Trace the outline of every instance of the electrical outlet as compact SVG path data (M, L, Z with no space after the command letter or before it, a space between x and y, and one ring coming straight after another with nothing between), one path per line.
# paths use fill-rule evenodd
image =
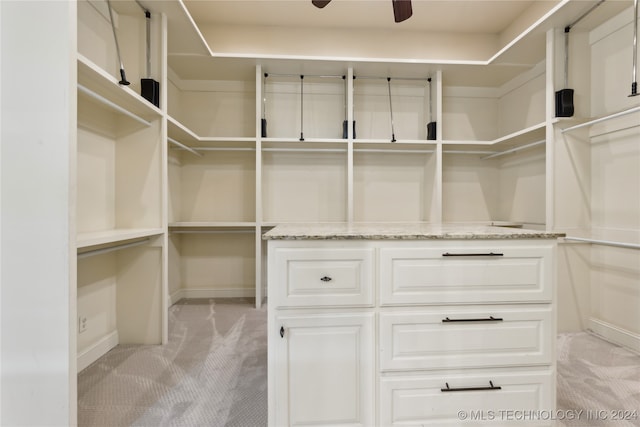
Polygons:
M87 329L87 317L85 316L79 316L78 321L78 332L81 333L85 332Z

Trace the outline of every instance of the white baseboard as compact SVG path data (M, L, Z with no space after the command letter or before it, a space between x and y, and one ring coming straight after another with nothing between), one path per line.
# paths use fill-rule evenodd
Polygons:
M202 288L180 289L169 296L171 305L172 305L184 298L190 299L205 298L255 298L255 288L238 288L220 289Z
M118 345L119 341L118 331L113 331L81 352L77 356L77 371L80 372L109 351Z
M640 354L640 335L595 318L589 318L589 328L597 335L606 340L624 347L636 353Z

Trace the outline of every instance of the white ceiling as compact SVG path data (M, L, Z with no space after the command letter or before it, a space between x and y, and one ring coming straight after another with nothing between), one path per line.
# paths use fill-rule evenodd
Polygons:
M393 17L392 0L333 0L325 7L321 9L314 6L310 0L185 0L185 4L196 22L200 24L251 25L303 27L344 28L363 28L426 31L499 34L528 8L533 4L533 0L412 0L413 16L402 23L395 23ZM549 4L549 8L558 1L536 0Z
M474 53L473 43L492 39L487 52L479 52L480 59L485 61L503 49L499 59L490 66L457 66L447 72L447 78L460 81L467 85L498 85L521 72L523 67L532 67L544 58L545 31L571 24L598 3L597 9L582 18L573 31L590 30L633 4L633 0L607 0L601 4L598 0L412 0L413 16L402 23L394 23L392 0L332 0L325 8L319 9L308 0L143 0L156 5L166 4L172 8L183 3L187 13L205 37L199 42L193 42L195 33L184 26L184 19L170 32L169 49L171 68L183 79L205 79L212 74L224 79L241 77L251 81L254 64L260 63L270 69L284 69L307 73L307 68L317 71L322 65L339 70L345 66L343 57L349 60L360 55L359 45L376 50L375 54L355 61L372 62L366 66L381 74L411 76L429 71L429 56L403 56L408 49L424 50L435 33L457 37L456 49ZM380 58L390 58L393 52L385 51L381 41L387 41L398 50L398 63L380 62ZM313 56L311 61L292 63L280 58L295 58ZM303 45L300 52L285 51L283 45ZM170 29L180 14L171 8L169 21ZM444 69L457 61L444 59L437 68ZM545 18L544 23L531 32L526 29ZM342 55L346 45L357 54ZM517 49L504 48L517 39ZM447 39L442 38L444 48L450 49ZM207 47L190 50L194 46L202 46L205 39ZM332 52L326 58L317 52ZM330 61L337 59L344 62L336 65ZM459 79L456 72L462 73Z

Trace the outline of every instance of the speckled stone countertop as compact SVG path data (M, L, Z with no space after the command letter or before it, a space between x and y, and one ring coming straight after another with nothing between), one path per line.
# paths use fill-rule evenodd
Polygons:
M352 240L442 240L465 239L469 240L492 239L552 239L564 237L564 233L558 233L483 224L464 223L438 224L418 222L414 223L307 223L285 224L277 226L263 235L263 239L268 240L337 240L341 239Z

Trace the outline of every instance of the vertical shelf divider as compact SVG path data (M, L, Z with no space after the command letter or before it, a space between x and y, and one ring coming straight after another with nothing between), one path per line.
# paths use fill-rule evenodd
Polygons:
M443 94L442 81L442 70L437 70L435 78L436 96L435 95L436 115L436 162L435 185L435 202L436 206L432 208L433 218L433 222L440 224L443 220L443 166L442 121L443 114L442 107Z
M347 97L347 133L348 137L347 148L347 222L351 223L354 219L354 142L355 136L353 131L355 127L354 124L354 107L353 103L354 87L353 83L354 77L353 67L349 67L347 73L346 81Z
M263 92L267 89L262 85L263 79L263 74L262 65L256 65L255 82L256 87L255 96L255 178L255 260L255 305L258 310L261 307L263 298L265 297L266 283L263 286L263 277L262 273L263 267L262 263L263 259L262 228L262 134L261 125Z

